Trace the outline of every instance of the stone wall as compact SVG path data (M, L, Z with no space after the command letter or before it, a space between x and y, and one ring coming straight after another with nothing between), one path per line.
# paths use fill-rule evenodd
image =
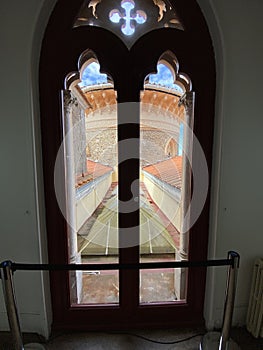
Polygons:
M169 135L161 130L155 129L146 130L148 129L141 129L141 165L142 167L167 159L167 156L165 150L166 146L170 139Z
M90 160L97 161L103 164L113 167L117 165L117 131L113 127L108 129L96 130L90 130L87 134L87 156Z
M86 137L87 143L86 154L89 159L107 165L114 167L118 164L117 148L117 141L116 118L114 126L113 122L104 124L106 123L102 120L90 121L86 117ZM158 124L154 127L156 123L149 121L141 127L141 147L140 151L141 157L141 165L144 166L158 162L169 158L168 145L173 139L176 146L179 138L179 129L177 124L174 120L170 120L169 128L162 130ZM176 154L170 154L170 156L174 156Z
M103 164L108 165L115 167L117 164L117 134L116 129L112 128L107 129L97 130L91 130L87 132L87 146L86 150L87 156L90 160L97 161ZM155 129L141 129L141 165L144 166L158 162L167 159L169 155L167 151L167 146L171 140L171 136L161 130ZM176 140L174 144L177 144Z

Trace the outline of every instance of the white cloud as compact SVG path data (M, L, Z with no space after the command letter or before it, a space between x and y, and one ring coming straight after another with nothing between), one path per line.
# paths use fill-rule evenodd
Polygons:
M87 66L83 72L82 77L82 82L81 86L87 86L99 84L107 83L107 75L105 74L100 73L100 66L98 63L94 62Z
M150 83L168 87L177 90L182 91L181 87L176 84L174 85L172 72L170 70L166 65L162 64L157 64L157 74L149 74L149 81ZM82 81L79 86L88 86L100 84L107 83L107 75L100 73L100 66L97 62L93 62L87 66L83 72L82 77Z
M172 72L170 70L166 65L162 64L158 64L157 67L157 74L150 74L149 77L149 82L151 83L160 85L172 88L177 90L182 91L182 89L176 84L174 84Z

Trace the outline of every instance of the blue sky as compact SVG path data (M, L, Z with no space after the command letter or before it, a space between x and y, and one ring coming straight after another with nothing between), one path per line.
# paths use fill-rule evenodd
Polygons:
M179 135L178 150L178 155L181 156L182 156L183 151L183 147L184 133L184 124L182 123L180 123Z
M83 86L87 86L100 84L107 83L107 75L105 74L101 74L100 71L100 66L98 63L94 62L90 64L84 69L82 76L82 83L79 85Z
M171 88L173 88L177 90L182 91L182 89L176 84L174 84L173 80L173 76L171 71L170 70L166 65L162 64L158 64L157 67L157 74L153 74L149 75L149 82L157 84Z
M100 84L107 83L107 74L100 74L100 66L97 62L93 62L86 67L83 72L82 77L82 81L79 86L88 86ZM157 64L157 74L149 74L149 82L153 84L158 84L166 87L173 88L182 92L182 89L178 85L173 83L173 76L169 68L163 64Z

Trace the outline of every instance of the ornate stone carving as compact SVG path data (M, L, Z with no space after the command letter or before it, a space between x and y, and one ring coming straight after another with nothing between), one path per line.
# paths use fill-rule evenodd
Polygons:
M84 4L81 8L74 23L74 27L85 26L95 26L102 27L114 33L123 41L126 46L130 49L135 42L143 35L152 30L160 28L175 28L179 30L185 30L178 16L174 7L166 0L151 0L147 1L125 0L118 0L120 7L117 7L115 2L108 0L85 0ZM140 9L136 9L138 5ZM116 25L118 22L120 25Z
M64 107L67 111L72 108L73 105L77 107L78 106L78 102L76 97L73 97L70 90L64 90L63 93L63 99Z
M191 110L192 110L193 106L194 96L193 92L189 91L190 92L185 92L181 97L179 100L178 104L179 108L181 105L184 105L186 109Z

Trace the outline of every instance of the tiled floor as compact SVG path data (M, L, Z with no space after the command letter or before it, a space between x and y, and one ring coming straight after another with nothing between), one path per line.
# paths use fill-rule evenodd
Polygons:
M118 303L119 293L118 271L98 271L96 272L83 272L82 298L81 303L103 303ZM175 301L176 299L174 284L174 273L173 269L157 269L153 270L142 270L140 277L140 302L150 303L151 302L160 302ZM85 259L81 262L86 263L98 262L105 263L116 262L113 257L94 257L93 259L89 258ZM143 256L141 260L143 262L148 262L161 260L162 261L169 261L174 259L168 254L166 255L162 255L162 258L151 256Z
M203 334L205 330L201 328L178 330L173 329L167 330L156 330L132 331L125 333L74 333L61 333L53 334L48 342L41 342L40 337L34 334L24 334L24 344L32 342L42 343L46 350L161 350L199 350L199 346L202 336L197 334ZM263 338L255 339L247 332L245 328L237 328L232 330L232 337L239 345L241 350L263 350ZM0 335L0 350L13 350L11 338L10 334L1 332ZM184 339L195 335L198 335L191 339L181 342ZM141 338L143 337L150 339L154 342ZM166 343L161 344L157 342Z

